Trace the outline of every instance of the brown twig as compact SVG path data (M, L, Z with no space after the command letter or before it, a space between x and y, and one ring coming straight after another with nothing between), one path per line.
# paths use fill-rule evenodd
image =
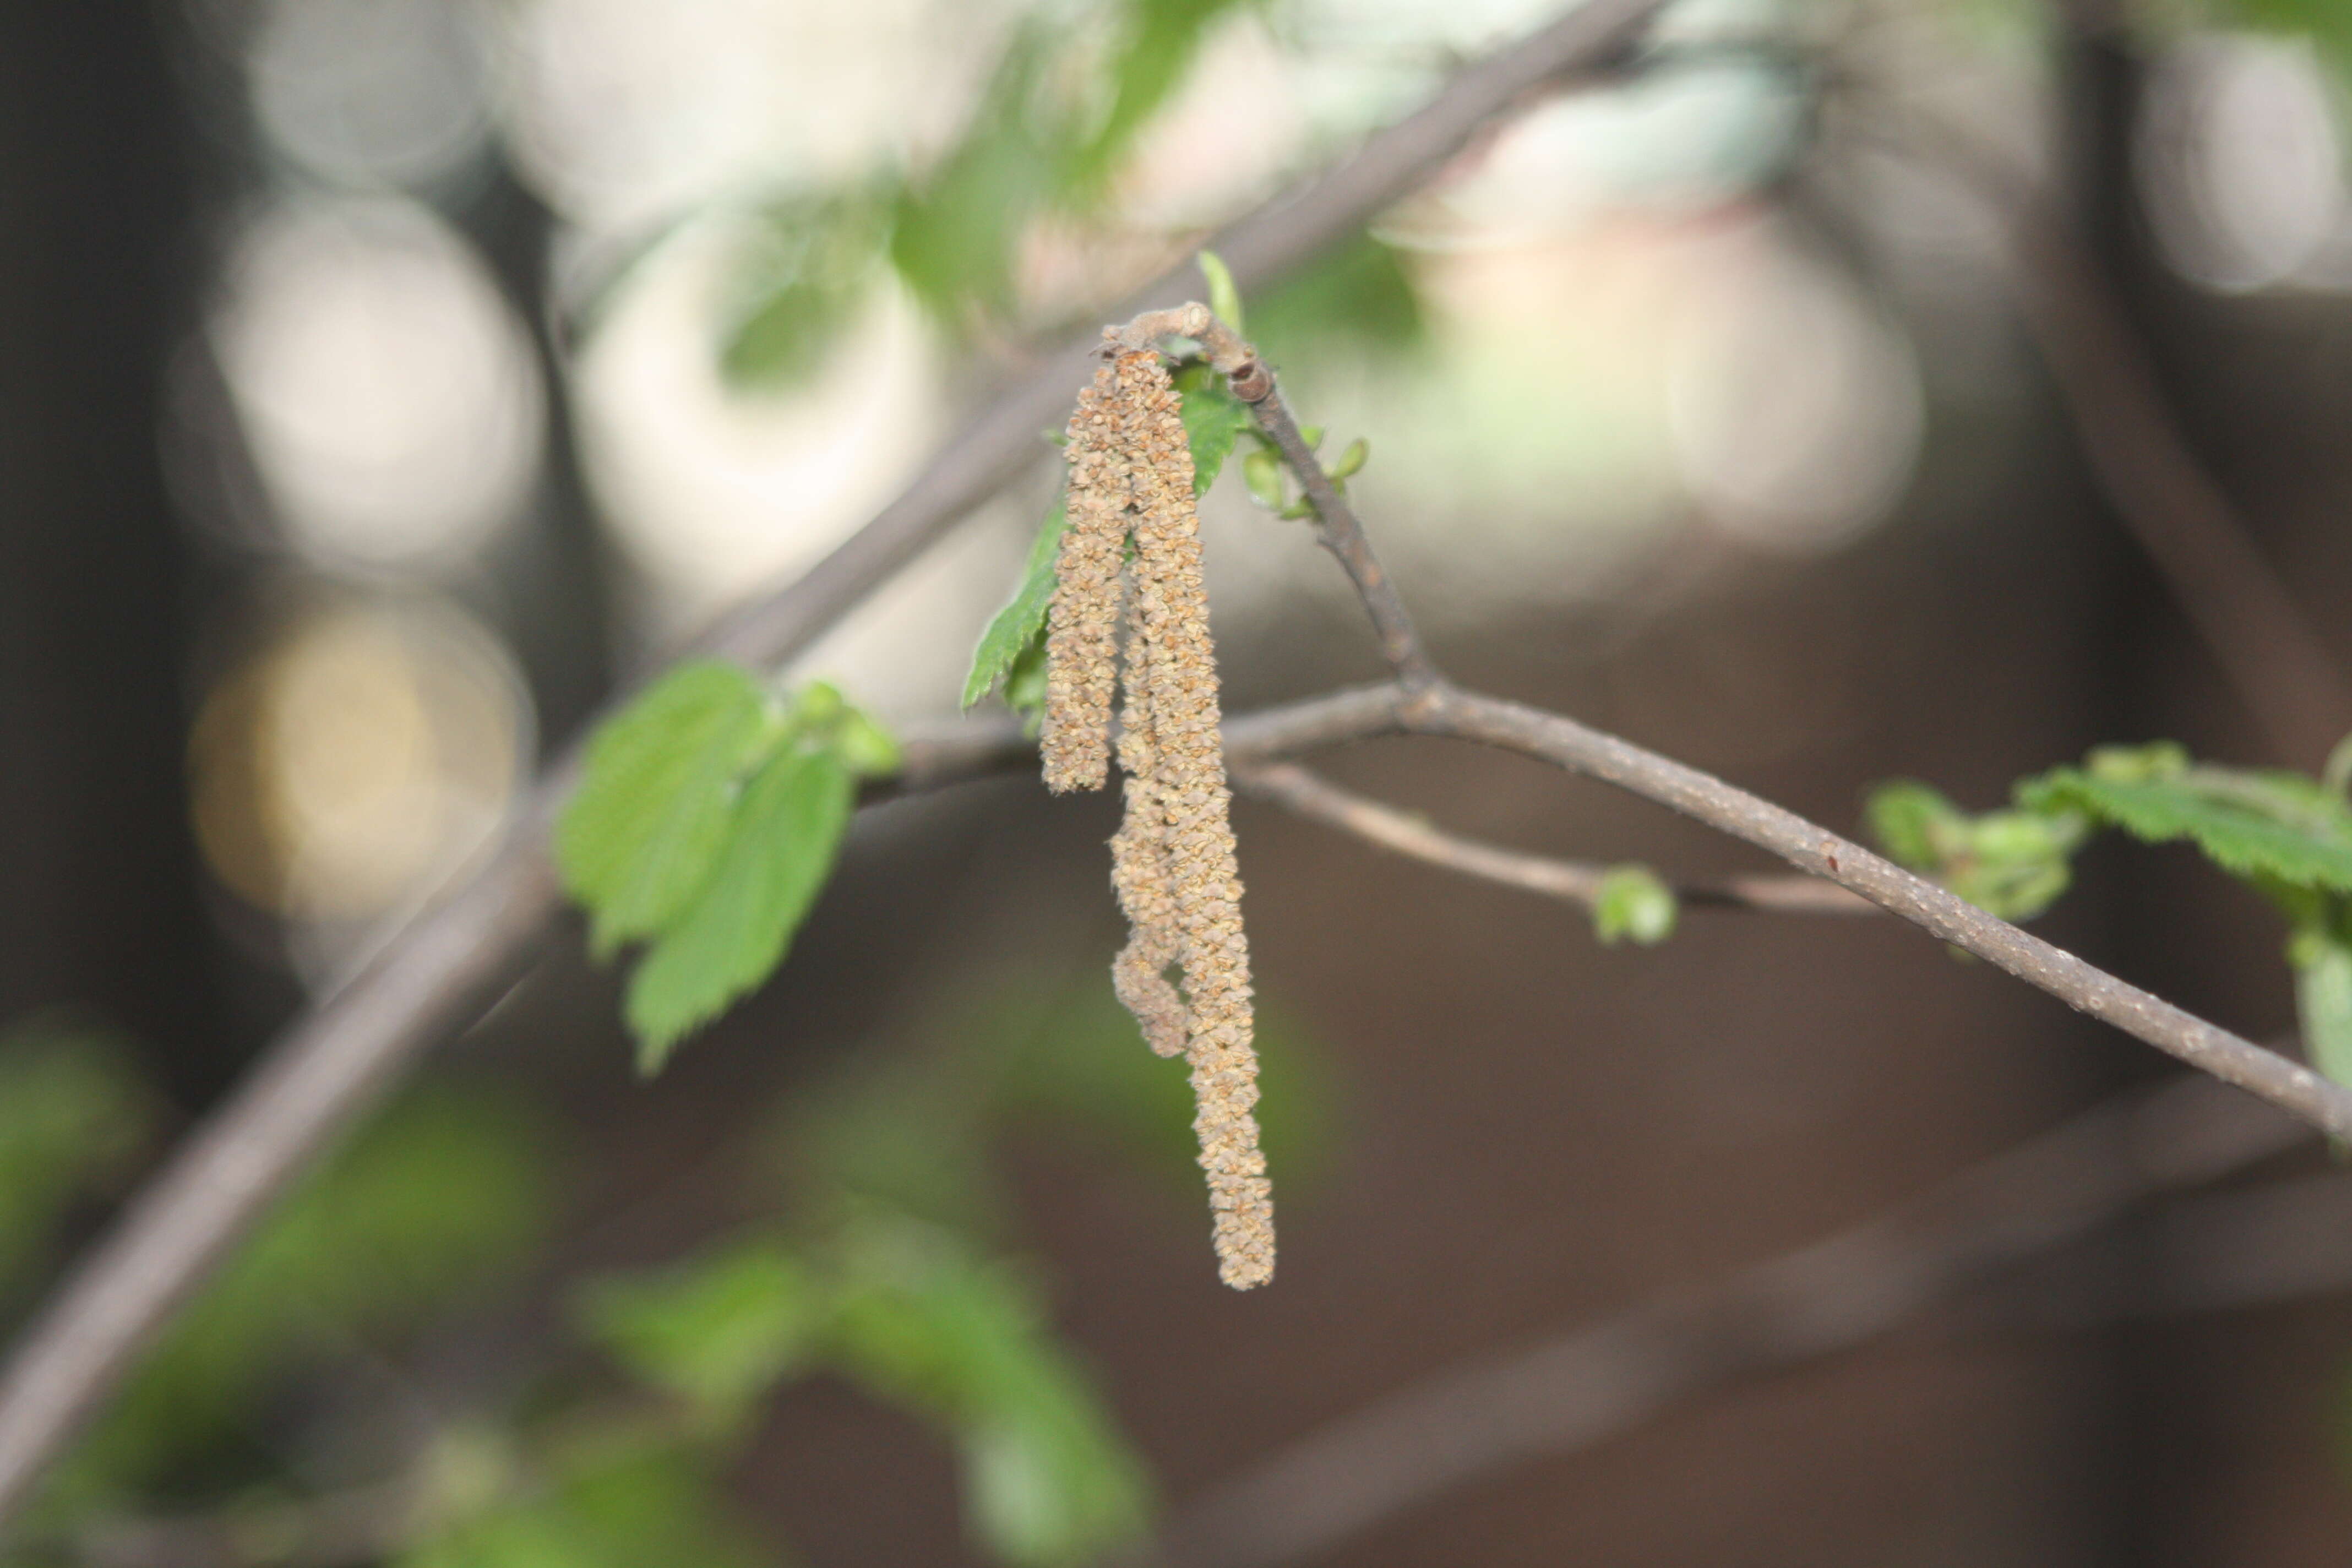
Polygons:
M545 774L496 850L465 886L410 923L372 963L281 1033L241 1087L174 1154L38 1312L0 1370L0 1523L14 1514L42 1471L114 1387L153 1335L278 1194L434 1043L458 1029L522 977L560 900L542 850L549 824L577 775L576 752ZM1262 286L1286 272L1425 181L1487 121L1538 87L1613 58L1638 34L1664 0L1591 0L1462 73L1414 115L1369 139L1351 158L1231 226L1212 241L1243 287ZM999 398L946 446L895 500L796 582L732 615L698 645L699 651L767 666L788 660L1035 458L1037 429L1060 416L1088 347L1072 346ZM1153 284L1129 310L1202 290L1206 280L1190 265Z
M1311 1432L1210 1489L1177 1514L1148 1560L1169 1568L1265 1568L1311 1556L1484 1474L1538 1455L1570 1452L1627 1429L1696 1394L1848 1350L1894 1331L1930 1307L2000 1272L2071 1245L2147 1198L2210 1183L2305 1141L2305 1129L2205 1079L2189 1078L2105 1105L1832 1237L1741 1271L1708 1288L1659 1297L1611 1319L1476 1365L1446 1369Z
M1247 792L1273 801L1296 813L1412 858L1463 874L1521 889L1591 910L1596 904L1612 868L1602 863L1560 859L1493 846L1438 829L1421 817L1340 788L1297 763L1236 764L1233 776ZM1676 899L1689 905L1835 915L1875 915L1882 912L1876 905L1832 883L1799 876L1737 876L1711 881L1686 881L1673 885Z
M1700 771L1562 716L1462 689L1429 668L1423 654L1421 679L1394 687L1394 722L1405 732L1466 740L1519 752L1619 786L1778 856L1808 874L1836 883L2050 994L2197 1068L2285 1109L2339 1140L2352 1139L2352 1089L2131 985L1809 820ZM1361 523L1331 492L1329 478L1305 442L1294 439L1282 448L1330 532L1362 540ZM1402 605L1376 564L1364 575L1350 568L1368 612L1386 641L1391 626L1411 629Z

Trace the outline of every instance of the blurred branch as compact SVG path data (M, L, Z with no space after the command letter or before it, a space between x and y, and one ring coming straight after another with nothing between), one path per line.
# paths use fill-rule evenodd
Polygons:
M2097 485L2158 574L2270 747L2288 763L2312 769L2352 727L2352 690L2336 659L2183 430L2114 281L2073 226L2025 176L1952 127L1918 131L1909 143L1970 187L2005 229L2020 283L2025 323L2053 380Z
M523 976L561 900L544 851L549 827L580 768L576 747L543 777L493 852L463 887L415 920L372 963L282 1032L242 1086L182 1146L30 1323L0 1372L0 1522L15 1513L41 1473L119 1382L149 1341L275 1197L431 1045L466 1025ZM1543 85L1612 60L1630 45L1663 0L1585 0L1547 26L1462 72L1414 115L1369 139L1350 158L1234 225L1212 241L1243 288L1263 287L1347 234L1435 173L1487 121ZM797 581L727 618L695 650L765 665L785 663L1037 457L1037 429L1058 421L1084 372L1085 347L1073 345L986 405L884 510ZM1190 264L1148 289L1133 310L1202 292L1205 282Z
M1176 1516L1149 1560L1173 1568L1264 1568L1308 1557L1482 1475L1536 1456L1567 1453L1622 1432L1693 1396L1856 1347L1890 1333L1931 1307L1995 1275L2071 1245L2147 1198L2210 1183L2305 1141L2305 1129L2206 1079L2189 1078L2113 1101L1831 1238L1740 1271L1711 1287L1658 1297L1618 1316L1500 1359L1442 1371L1307 1435L1205 1492ZM2342 1215L2345 1194L2336 1190L2330 1215Z
M1301 765L1281 763L1235 765L1234 781L1249 793L1272 800L1296 813L1412 858L1466 875L1518 888L1591 910L1595 905L1611 868L1601 863L1561 859L1499 847L1446 832L1412 815L1336 786ZM1675 883L1675 898L1687 904L1788 912L1846 915L1881 913L1877 906L1843 889L1808 876L1735 876L1718 880Z

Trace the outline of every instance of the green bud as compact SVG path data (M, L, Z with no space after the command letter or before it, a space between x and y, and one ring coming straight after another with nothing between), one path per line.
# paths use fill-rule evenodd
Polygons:
M1612 945L1626 936L1641 946L1657 945L1673 933L1678 919L1678 902L1673 891L1649 868L1637 863L1612 867L1603 878L1593 905L1594 933L1603 944Z
M870 778L896 774L905 763L903 751L893 736L863 710L852 707L845 710L835 737L835 749L843 764L853 773Z
M1197 254L1196 262L1208 283L1210 297L1208 302L1212 310L1237 334L1244 333L1243 308L1237 287L1226 264L1213 251L1203 249Z
M1369 458L1369 444L1366 438L1359 437L1349 445L1328 470L1335 484L1350 477L1361 470Z

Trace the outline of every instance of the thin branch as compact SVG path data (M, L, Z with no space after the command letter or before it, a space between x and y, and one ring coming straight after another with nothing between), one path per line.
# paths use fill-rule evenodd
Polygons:
M1387 662L1401 683L1411 691L1433 686L1441 678L1392 582L1380 563L1360 522L1301 434L1278 389L1272 389L1253 405L1258 423L1276 442L1285 460L1297 476L1318 520L1318 539L1348 573L1372 622Z
M1394 687L1395 724L1405 732L1467 740L1519 752L1612 784L1772 853L1811 876L1832 881L2069 1004L2195 1067L2288 1110L2340 1141L2352 1141L2352 1089L2122 981L1836 834L1718 778L1559 715L1464 690L1432 671L1419 682ZM1377 628L1404 615L1384 578L1357 578L1359 591ZM1310 492L1331 488L1319 460L1302 440L1284 447L1285 456ZM1361 526L1342 502L1323 521L1361 536Z
M1832 880L2065 1002L2197 1068L2279 1106L2337 1139L2352 1138L2352 1092L2301 1065L2179 1008L2004 921L1836 834L1717 778L1570 720L1518 704L1444 686L1400 699L1398 718L1408 732L1465 739L1519 752L1611 783L1779 856L1802 871Z
M2203 1079L2189 1078L2107 1104L1837 1236L1734 1274L1711 1287L1664 1296L1524 1351L1432 1375L1307 1434L1206 1491L1178 1514L1148 1560L1172 1568L1264 1568L1312 1556L1477 1477L1538 1455L1560 1455L1602 1441L1701 1393L1846 1351L1890 1333L1932 1306L2004 1271L2073 1244L2147 1198L2207 1184L2303 1142L2306 1130Z
M1340 788L1297 763L1235 764L1234 781L1249 793L1269 799L1296 813L1404 855L1462 874L1515 887L1591 910L1596 905L1611 868L1602 863L1560 859L1493 846L1436 828L1423 818ZM1686 904L1774 911L1838 915L1877 915L1879 907L1840 887L1807 876L1736 876L1717 880L1681 882L1673 887L1676 898Z
M371 964L282 1032L235 1094L191 1136L39 1311L0 1370L0 1523L13 1515L42 1472L110 1392L173 1310L203 1282L269 1203L433 1044L463 1026L523 976L560 900L542 850L549 826L579 769L576 751L545 774L498 847L467 884L412 922ZM1461 73L1413 116L1369 139L1350 159L1229 227L1213 241L1243 287L1262 286L1288 271L1427 180L1490 120L1538 88L1618 57L1660 7L1663 0L1586 0L1547 26ZM701 651L768 666L787 661L1034 459L1036 430L1059 419L1087 351L1075 345L987 405L887 507L795 583L731 616L698 646ZM1206 282L1191 265L1152 285L1133 310L1202 291Z

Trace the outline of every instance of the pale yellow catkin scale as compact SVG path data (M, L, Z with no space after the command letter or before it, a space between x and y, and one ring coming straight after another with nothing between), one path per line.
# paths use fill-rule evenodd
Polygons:
M1157 798L1157 761L1149 701L1148 655L1139 608L1131 604L1124 668L1126 694L1118 756L1125 776L1125 816L1113 840L1113 884L1132 934L1112 966L1115 994L1135 1017L1150 1047L1163 1058L1182 1055L1190 1039L1190 1014L1181 994L1164 973L1181 952L1176 910L1169 879L1162 816Z
M1066 525L1056 559L1057 587L1048 611L1046 694L1040 739L1044 780L1055 792L1101 788L1107 782L1109 715L1116 685L1115 658L1121 556L1129 524L1129 457L1120 439L1115 367L1106 364L1082 394L1067 428Z
M1238 910L1241 896L1219 731L1220 700L1202 581L1192 461L1175 391L1157 353L1130 352L1116 360L1117 391L1137 547L1133 577L1144 642L1141 683L1148 702L1156 799L1190 1018L1187 1055L1198 1107L1195 1126L1210 1190L1222 1279L1236 1289L1250 1289L1272 1279L1275 1245L1270 1189L1253 1110L1258 1096L1248 952Z

